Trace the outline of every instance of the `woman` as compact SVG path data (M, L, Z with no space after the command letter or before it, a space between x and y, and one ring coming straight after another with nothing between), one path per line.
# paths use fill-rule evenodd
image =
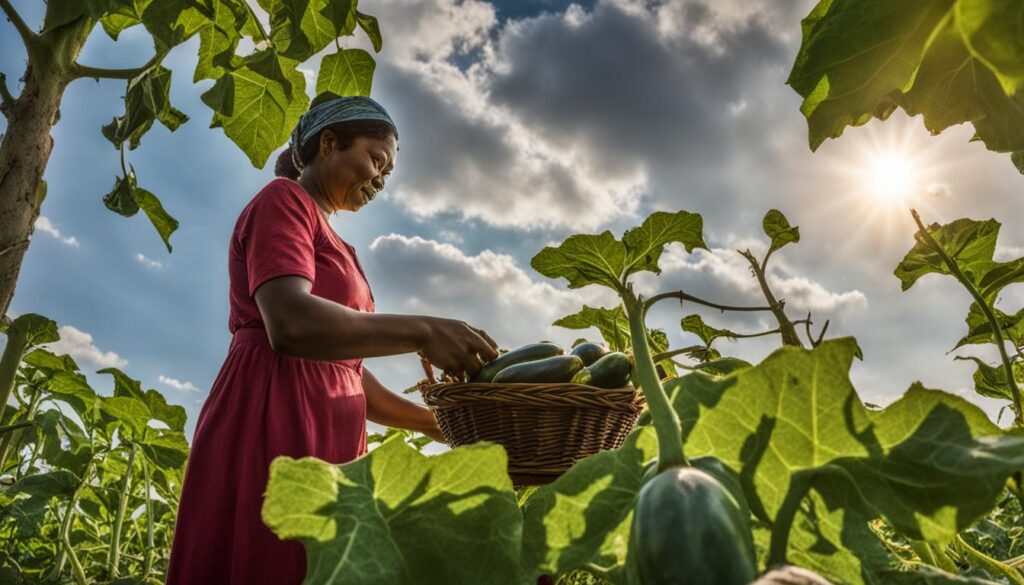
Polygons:
M243 210L234 229L229 252L231 348L199 416L183 486L167 579L168 585L291 585L301 583L307 570L303 545L279 540L261 521L260 512L270 463L276 456L314 456L333 463L347 462L366 453L365 421L419 431L441 441L436 421L429 409L391 393L363 366L361 358L418 352L442 371L471 374L497 355L490 336L460 321L433 317L374 313L373 298L353 248L332 231L328 215L343 210L355 212L372 200L393 168L398 147L396 128L384 109L370 98L352 97L321 102L303 115L276 167L277 176Z

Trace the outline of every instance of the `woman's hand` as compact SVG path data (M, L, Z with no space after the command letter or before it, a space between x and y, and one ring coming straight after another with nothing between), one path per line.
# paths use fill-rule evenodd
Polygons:
M362 383L366 404L368 420L385 426L421 432L436 441L445 444L445 439L441 433L434 414L428 407L413 402L387 389L379 381L368 369L364 367L362 377Z
M470 377L478 372L484 364L498 357L496 342L485 332L475 328L462 321L435 317L425 317L428 333L425 343L419 353L432 364L445 372L460 378L465 374Z

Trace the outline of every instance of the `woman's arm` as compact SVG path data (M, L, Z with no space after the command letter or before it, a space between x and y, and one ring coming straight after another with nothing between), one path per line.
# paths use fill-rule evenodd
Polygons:
M428 316L384 314L361 312L311 294L312 282L300 276L284 276L267 281L256 290L255 298L273 348L280 353L294 357L319 360L340 360L420 352L435 366L445 371L476 373L484 363L497 357L496 344L487 334L461 321Z
M385 388L372 373L364 367L363 372L363 388L366 399L367 413L368 420L385 426L420 432L441 443L445 442L432 412L429 408L406 399Z

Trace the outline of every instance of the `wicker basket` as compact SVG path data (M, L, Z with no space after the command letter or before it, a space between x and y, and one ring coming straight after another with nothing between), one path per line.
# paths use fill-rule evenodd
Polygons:
M428 367L428 379L420 388L424 401L434 412L446 441L453 447L485 440L501 444L507 450L509 473L515 485L538 485L551 482L579 460L604 450L618 448L632 429L644 404L642 395L632 387L605 389L577 384L551 384L437 383Z

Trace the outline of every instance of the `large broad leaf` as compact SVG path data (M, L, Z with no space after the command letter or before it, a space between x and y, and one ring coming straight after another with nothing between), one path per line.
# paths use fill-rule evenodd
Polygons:
M957 4L957 23L973 54L995 72L1007 95L1018 93L1024 85L1024 21L1021 17L1022 6L1019 0L959 0ZM1014 14L1017 18L1006 18Z
M317 80L316 91L318 95L327 92L340 96L369 96L376 63L371 55L362 49L345 49L336 53L325 56L321 62L319 74Z
M640 488L644 465L657 455L657 443L653 427L643 427L633 432L619 449L600 453L581 461L552 483L541 488L527 500L524 510L523 545L523 564L532 583L540 573L562 574L577 568L593 565L606 569L605 576L617 584L625 583L624 567L633 508Z
M112 211L126 217L134 216L141 208L143 210L167 247L169 253L173 250L169 241L170 237L179 226L179 222L168 214L157 197L147 190L138 187L134 168L124 177L117 177L113 189L103 197L103 201L106 207Z
M973 344L996 343L993 329L988 319L977 303L972 303L966 321L968 328L968 333L956 343L954 349L967 345ZM993 313L1005 337L1019 347L1024 344L1024 308L1012 315L1005 314L997 308L993 308Z
M145 436L139 444L144 454L148 459L161 468L168 468L172 469L179 468L183 469L189 453L189 445L183 433L178 431L155 430L151 428L146 430Z
M268 50L256 53L246 58L240 66L219 78L212 88L202 95L202 100L215 112L210 127L222 127L226 135L242 149L255 167L261 168L271 153L286 141L309 101L305 91L305 79L298 70L296 61L279 57L274 51Z
M848 370L859 349L851 338L826 341L814 351L783 347L758 365L717 381L698 374L667 383L683 422L689 453L715 455L742 475L753 512L769 522L777 516L796 473L808 478L824 498L850 498L849 494L835 492L835 485L857 490L861 498L907 537L944 543L990 510L1008 475L1024 467L1024 437L1005 435L976 407L957 397L915 385L900 399L880 412L866 409L849 381ZM815 479L835 477L843 480L820 484Z
M1004 92L996 76L968 50L963 41L960 29L951 14L940 27L923 57L918 74L912 88L897 99L909 115L922 114L926 128L936 134L952 126L968 122L973 124L978 138L982 140L991 151L1008 152L1024 149L1024 95L1011 96Z
M24 343L25 347L32 347L42 344L55 342L59 340L59 336L55 322L47 317L33 313L29 313L17 316L7 329L6 333L9 339L16 339Z
M198 60L192 81L197 82L203 79L217 79L227 72L237 67L243 59L235 53L244 30L251 20L251 14L241 2L227 0L212 0L211 11L212 15L211 24L200 31L200 43L198 53Z
M99 15L103 28L112 39L117 40L121 31L138 24L143 24L156 41L157 49L165 51L183 42L209 24L208 16L198 5L197 0L106 0L94 1L83 3L91 6L87 9L94 15Z
M52 397L68 404L84 419L91 419L92 410L98 398L95 392L90 386L83 375L70 372L60 372L52 375L45 381L45 389Z
M459 448L438 456L424 457L396 436L358 460L337 467L312 458L297 460L280 457L272 462L262 519L280 538L300 540L306 547L308 567L305 583L358 585L363 584L463 583L523 584L520 563L522 519L507 471L507 460L502 447L483 443Z
M607 345L614 351L623 351L631 346L629 323L624 311L620 305L611 309L595 308L584 305L583 309L576 313L557 320L552 325L572 329L585 329L592 327L598 329Z
M375 51L379 53L382 49L383 41L378 21L376 17L364 14L357 11L356 14L358 24L370 38Z
M347 0L258 0L260 6L270 14L271 31L270 35L275 47L283 56L299 61L304 61L324 48L339 36L351 34L356 26L355 9L355 2Z
M83 429L72 419L57 409L44 411L36 416L35 423L38 429L38 438L42 443L41 455L45 461L55 468L69 470L80 476L84 473L89 462L94 457L90 439Z
M771 243L768 255L790 243L794 243L799 242L800 236L798 226L791 226L783 213L774 209L768 211L763 219L762 226L765 233L770 239Z
M699 214L682 211L673 213L665 212L654 212L640 226L627 231L623 236L623 241L626 251L626 273L632 273L642 271L661 272L658 262L665 246L670 243L682 243L688 253L695 248L707 249L702 234L703 219Z
M845 127L863 124L874 115L884 118L893 110L889 94L909 88L931 33L954 4L954 0L921 0L913 2L894 2L890 0L822 0L803 22L803 42L787 82L805 99L800 109L808 119L810 146L815 150L825 139L839 137Z
M152 126L154 121L158 120L172 132L189 119L186 115L170 105L169 94L171 79L171 70L158 66L129 81L125 96L125 114L115 118L112 122L102 128L103 135L118 148L125 142L129 142L129 148L134 149L139 145L141 138Z
M994 220L979 221L968 219L959 219L945 225L933 224L927 228L929 234L942 249L956 264L966 274L977 284L995 264L992 260L1000 227L999 223ZM903 290L909 289L921 276L932 273L951 275L949 268L945 263L941 255L928 244L919 240L895 269L895 274L901 281Z
M143 390L140 382L129 377L117 368L108 368L97 371L99 373L110 374L114 379L115 386L114 395L121 396L134 397L145 403L151 414L152 418L167 424L171 430L183 431L187 416L185 409L181 406L168 404L164 396L156 390Z
M138 398L124 396L117 396L113 397L99 397L98 409L104 416L108 423L112 422L116 424L112 428L120 428L122 436L126 435L133 440L141 440L151 417L148 407Z
M23 359L23 363L37 369L52 373L57 371L70 372L74 372L79 369L77 364L71 356L66 354L58 355L44 349L40 348L32 351L25 355Z
M685 316L681 321L681 327L683 331L697 335L705 345L710 346L714 340L722 337L729 338L735 338L737 334L727 329L723 329L715 328L706 324L700 315L696 314Z
M0 487L0 521L11 518L17 526L17 539L27 539L38 535L40 526L43 522L51 500L55 497L68 496L76 489L79 480L73 473L63 470L26 476L8 487Z

